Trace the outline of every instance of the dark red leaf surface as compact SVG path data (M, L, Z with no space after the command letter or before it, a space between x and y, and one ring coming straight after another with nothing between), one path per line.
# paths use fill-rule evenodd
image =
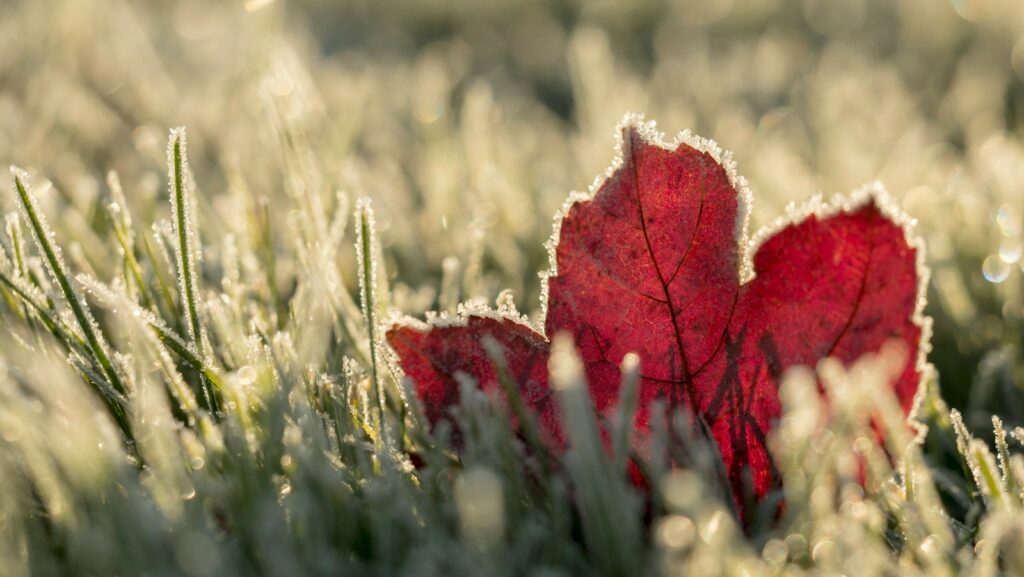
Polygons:
M536 411L554 446L561 445L556 408L547 388L548 336L564 330L573 336L583 360L594 404L600 413L614 406L620 384L619 363L628 351L640 354L642 377L636 427L642 444L653 399L664 398L674 407L685 406L706 422L721 450L734 490L740 490L745 468L750 469L758 496L775 483L765 438L781 413L777 386L788 367L814 364L827 356L849 363L895 339L910 353L894 391L908 413L921 380L922 319L919 308L918 248L907 239L906 217L890 206L881 188L870 188L829 205L813 204L775 228L753 253L745 239L749 200L743 180L732 175L731 161L712 143L683 134L677 144L665 145L650 125L629 117L622 128L621 160L595 193L570 205L561 223L550 280L543 336L526 324L495 312L474 314L436 325L406 324L393 326L386 335L406 374L411 378L432 422L443 418L458 398L457 373L468 375L486 389L499 388L494 369L481 343L486 334L500 342L527 404Z

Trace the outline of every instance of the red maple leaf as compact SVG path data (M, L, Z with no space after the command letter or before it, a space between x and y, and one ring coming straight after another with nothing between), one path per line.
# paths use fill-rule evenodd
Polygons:
M894 206L878 184L825 204L815 199L747 241L747 220L751 203L745 180L735 175L731 156L712 142L683 133L671 144L638 116L627 116L620 128L621 155L589 195L571 196L551 242L552 268L546 275L543 333L510 312L465 309L457 318L434 318L428 323L400 323L386 333L404 372L414 383L430 421L440 420L459 399L455 374L465 373L486 389L500 389L494 367L481 342L488 334L503 347L510 371L555 446L562 444L556 404L547 387L549 336L563 330L573 336L583 362L595 410L605 412L616 402L621 379L619 364L628 351L639 354L642 374L635 426L641 440L648 427L651 402L662 397L673 407L685 406L706 423L719 447L734 491L741 489L745 468L750 468L756 494L762 497L775 481L765 439L780 414L778 384L786 369L832 357L847 364L893 340L901 341L910 354L893 390L909 415L922 378L928 335L927 320L922 314L926 278L921 245L910 235L911 220Z

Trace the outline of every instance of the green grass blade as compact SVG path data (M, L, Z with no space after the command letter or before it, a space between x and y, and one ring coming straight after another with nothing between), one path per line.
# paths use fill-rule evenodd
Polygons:
M107 205L107 210L115 235L124 257L124 263L130 274L144 306L151 311L157 311L154 299L148 285L144 279L141 267L135 255L135 237L132 227L132 221L117 172L109 171L107 181L114 200Z
M109 358L106 345L99 327L93 318L80 294L74 288L70 280L59 249L53 241L53 236L39 207L27 184L27 174L12 166L15 188L23 215L30 224L34 239L51 275L59 286L61 294L71 310L84 336L90 353L113 390L122 396L127 392L121 379ZM106 398L113 415L126 435L131 438L130 427L126 418L125 409L118 401Z
M205 353L204 335L199 315L198 292L198 273L196 267L194 231L191 216L191 200L188 193L187 174L187 149L185 128L171 129L168 148L169 175L172 211L176 236L176 255L178 270L179 291L185 314L187 331L196 356L203 357ZM218 412L216 395L206 377L201 375L201 387L207 408L214 412Z
M369 199L361 199L356 210L356 223L357 234L356 249L359 268L359 282L362 311L369 339L371 368L372 391L380 419L380 427L383 439L384 427L384 392L380 367L376 312L377 303L376 296L377 274L373 243L374 239L374 218Z

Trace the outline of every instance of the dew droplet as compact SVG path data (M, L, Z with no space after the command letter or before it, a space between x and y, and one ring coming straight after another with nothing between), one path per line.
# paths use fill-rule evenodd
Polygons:
M762 551L762 558L773 566L780 566L785 562L789 554L788 548L784 542L778 539L771 539L764 547Z
M991 255L985 259L982 267L982 271L986 280L992 283L1000 283L1004 281L1008 278L1010 271L1010 266L996 255Z
M823 539L815 545L812 551L812 559L820 565L836 565L840 552L835 542L829 539Z
M505 514L501 479L489 469L474 466L455 481L455 501L462 533L469 542L478 547L487 548L499 543L504 533Z
M692 542L696 534L696 529L692 521L687 517L680 515L671 515L661 521L658 527L656 534L657 539L661 545L669 549L681 549L689 546Z
M13 443L20 440L23 437L24 433L23 427L17 422L11 422L0 433L0 438L9 443Z
M1006 263L1011 264L1018 262L1024 253L1024 245L1016 238L1004 238L1000 244L999 253L998 253L1001 260Z
M996 222L999 226L1004 234L1008 236L1017 236L1020 232L1020 224L1015 213L1009 206L1004 204L997 210L995 218Z
M255 368L249 365L246 365L239 368L236 373L237 382L241 385L251 385L255 380L257 375Z
M726 515L723 511L719 510L711 514L709 518L702 524L699 530L700 538L706 543L710 545L714 545L719 542L719 539L725 537L730 528Z

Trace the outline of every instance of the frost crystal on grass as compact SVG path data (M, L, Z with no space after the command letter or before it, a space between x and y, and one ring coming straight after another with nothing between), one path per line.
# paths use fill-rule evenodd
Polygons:
M175 253L178 275L179 293L187 320L187 327L190 339L197 352L202 353L203 347L203 338L198 305L199 295L194 244L194 235L191 212L190 183L188 172L186 135L183 126L171 130L168 145L168 172L173 224L173 229L176 236Z
M171 198L172 215L176 237L175 252L178 275L179 294L185 314L191 349L200 358L208 357L208 352L204 330L200 317L201 303L198 278L202 273L197 267L193 223L191 212L193 203L190 193L191 180L187 162L187 147L185 129L180 127L170 131L167 154L168 158L169 187ZM216 396L204 376L203 381L203 391L207 407L216 410Z
M370 199L364 198L358 201L355 213L355 226L357 231L356 248L356 257L359 273L360 301L369 339L371 372L371 380L378 413L382 423L384 417L385 395L382 380L379 350L380 346L377 331L377 304L376 290L378 285L377 270L375 223Z
M1020 490L1017 479L1011 466L1011 457L1007 441L1007 435L1001 419L998 416L992 415L992 422L995 439L995 444L998 457L998 462L1001 475L1001 481L1011 495L1015 496L1019 494Z
M24 239L22 233L20 220L17 213L9 213L5 220L5 228L12 252L13 259L16 266L17 273L22 276L27 276L27 267L25 261Z
M110 211L115 217L124 227L128 231L132 231L132 222L127 203L118 173L112 170L107 173L107 185L113 199L108 206Z
M22 214L31 227L38 251L43 255L49 273L59 286L63 297L69 307L86 339L88 347L110 387L119 394L123 394L125 390L120 376L109 358L106 342L82 295L77 291L71 282L61 254L61 250L28 184L28 174L12 165L11 171ZM123 417L123 407L117 406L114 410ZM127 429L128 425L122 420L122 427Z
M30 222L8 213L0 237L0 575L235 575L726 576L761 577L928 577L1024 575L1023 425L1018 386L1024 372L1020 247L1024 141L1019 111L1020 0L803 3L780 11L771 2L649 3L636 13L575 3L438 3L425 15L414 0L362 4L318 2L194 2L168 9L155 3L60 0L0 8L0 156L37 166L36 198L63 246L61 269L79 298L68 301ZM771 352L743 372L788 375L762 394L704 399L736 426L727 437L687 411L673 412L647 384L667 355L626 345L601 358L582 351L592 341L653 325L649 314L619 321L601 336L572 331L584 369L565 361L557 392L532 386L549 378L545 356L527 366L488 328L478 365L494 369L496 383L460 374L450 423L428 420L425 396L382 339L389 321L445 332L474 323L533 330L549 346L535 270L546 267L542 244L564 192L608 166L608 133L625 110L640 105L680 126L699 127L735 149L760 197L753 208L727 151L690 133L666 134L636 114L621 121L654 144L691 146L721 165L740 205L719 227L742 257L716 269L749 280L756 243L744 239L805 191L846 189L850 182L883 177L895 194L882 208L916 248L909 221L894 218L897 201L921 219L937 272L928 311L937 317L936 361L945 369L941 388L964 413L950 422L934 373L925 370L917 444L893 395L875 393L889 375L831 363L788 371ZM781 489L741 518L720 455L731 449L738 464L762 462L736 447L745 436L767 445ZM181 215L175 212L173 147L160 119L186 117L205 143L188 158L180 130ZM857 194L793 207L774 230L858 209ZM537 438L536 415L514 397L533 402L540 391L569 447L555 455ZM96 320L112 374L122 377L126 394L116 392L72 305L81 300ZM774 430L749 427L746 408L781 402ZM372 196L378 225L351 226L356 196ZM207 411L204 380L212 382L223 411ZM990 409L1006 412L985 452ZM1002 284L984 283L982 263L998 263ZM596 247L627 245L620 232L592 239ZM604 267L598 266L579 286L597 293ZM335 16L361 30L355 36L323 24ZM571 73L551 93L551 62ZM923 335L924 270L916 306ZM524 40L544 58L519 58ZM771 348L748 329L751 351ZM465 359L465 351L448 347L439 357ZM586 393L606 382L600 404ZM161 165L168 144L169 193ZM626 273L642 259L622 254ZM880 199L871 185L858 200ZM629 165L629 147L612 154ZM874 267L881 252L860 254ZM389 298L392 263L397 299ZM564 281L574 266L558 263Z

